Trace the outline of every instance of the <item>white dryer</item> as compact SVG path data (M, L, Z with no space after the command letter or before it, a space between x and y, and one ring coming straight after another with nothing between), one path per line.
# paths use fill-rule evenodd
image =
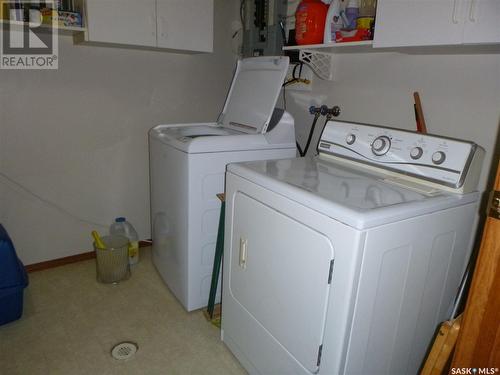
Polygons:
M478 205L477 183L484 151L478 146L470 142L380 127L336 121L327 124L320 140L318 157L230 164L226 176L226 217L223 277L222 336L224 342L251 374L416 374L438 324L448 318L470 253Z
M294 121L288 113L275 107L289 64L288 57L258 57L239 61L224 107L217 123L159 125L149 131L150 160L151 215L153 246L153 262L166 284L188 311L207 306L221 203L215 194L224 192L224 174L226 165L231 162L254 160L287 158L296 156ZM216 299L221 299L219 291Z

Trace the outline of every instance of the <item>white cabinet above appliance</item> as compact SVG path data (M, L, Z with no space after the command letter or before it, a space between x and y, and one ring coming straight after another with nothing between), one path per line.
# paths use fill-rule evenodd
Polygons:
M205 52L213 52L213 0L156 0L157 24L157 47L164 48Z
M156 47L156 0L143 0L139 2L135 0L87 0L87 10L88 28L87 37L88 41L97 42Z
M464 44L495 43L500 43L500 1L496 0L470 0L466 15L464 27L464 35L463 40Z
M474 44L500 43L500 2L495 0L379 0L377 7L376 26L373 47L395 47L418 46Z
M76 42L104 43L112 45L118 45L166 49L178 52L213 52L213 17L214 7L213 0L144 0L140 1L130 0L86 0L86 18L88 22L88 31L76 38Z

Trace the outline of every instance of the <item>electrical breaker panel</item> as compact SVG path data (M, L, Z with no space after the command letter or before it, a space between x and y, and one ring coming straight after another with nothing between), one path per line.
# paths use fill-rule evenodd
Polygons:
M285 23L287 8L287 0L242 0L242 6L241 13L244 31L243 36L243 57L282 55L282 48L284 44L285 36L285 31L284 27Z

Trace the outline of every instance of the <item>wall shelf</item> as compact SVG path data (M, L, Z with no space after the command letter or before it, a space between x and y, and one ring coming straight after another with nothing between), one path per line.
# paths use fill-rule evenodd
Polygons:
M291 46L287 46L283 47L283 50L316 50L324 52L340 52L346 50L346 51L351 49L358 51L363 47L367 47L371 49L373 42L371 39L366 41L338 43L315 44L309 45Z
M283 51L299 51L299 60L310 67L319 78L326 80L333 80L333 58L335 54L345 52L360 52L372 50L373 40L369 40L367 41L337 43L317 44L312 45L288 46L283 47Z
M56 26L55 28L59 31L57 32L66 33L82 32L86 31L86 27L68 26ZM20 21L6 20L0 20L0 24L6 24L18 26L23 26L24 22ZM41 24L40 27L48 29L52 27L51 25L45 24Z

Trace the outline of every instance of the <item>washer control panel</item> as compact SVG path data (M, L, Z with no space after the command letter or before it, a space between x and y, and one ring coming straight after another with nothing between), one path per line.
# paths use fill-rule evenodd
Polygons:
M484 152L481 148L472 142L403 130L372 125L335 121L329 121L323 131L318 148L319 154L325 154L371 166L385 169L454 188L461 188L476 152Z

